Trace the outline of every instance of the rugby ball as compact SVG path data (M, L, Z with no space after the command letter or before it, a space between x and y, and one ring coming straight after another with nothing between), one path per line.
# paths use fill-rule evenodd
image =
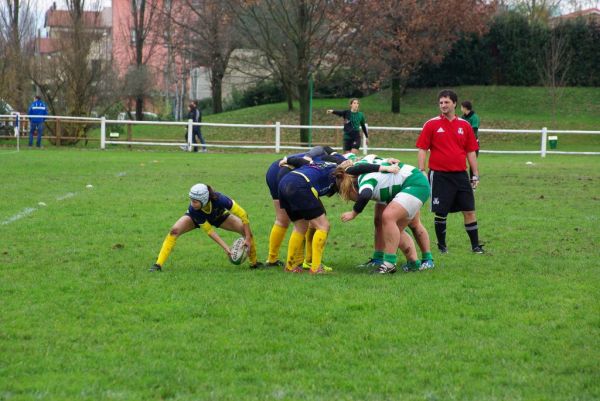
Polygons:
M230 248L231 253L229 257L230 262L235 265L239 265L244 262L247 256L247 248L245 244L245 237L240 237L234 241Z

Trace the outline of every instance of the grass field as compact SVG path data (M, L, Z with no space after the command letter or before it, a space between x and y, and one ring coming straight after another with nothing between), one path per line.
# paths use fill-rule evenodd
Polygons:
M249 212L260 256L264 261L273 213L263 175L275 155L194 154L163 151L75 150L46 149L39 151L0 151L0 165L3 171L0 216L0 400L591 400L600 400L600 273L598 266L600 235L600 158L585 156L480 156L482 182L476 193L481 238L489 252L484 255L472 255L458 214L450 216L448 230L449 255L434 254L437 268L426 272L375 277L354 267L371 253L371 206L355 221L342 224L338 216L351 207L336 197L324 200L332 226L324 261L336 269L331 276L289 275L277 270L253 270L229 264L220 249L199 230L181 237L162 273L148 272L172 223L186 210L188 187L202 181L235 198ZM424 209L423 219L433 238L432 215ZM393 155L414 165L416 153ZM228 242L235 238L230 233L221 233Z

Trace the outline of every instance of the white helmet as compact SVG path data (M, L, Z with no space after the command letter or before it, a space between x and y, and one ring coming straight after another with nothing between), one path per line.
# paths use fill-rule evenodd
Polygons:
M209 199L209 191L207 185L199 183L191 187L190 191L189 192L189 198L192 199L197 200L201 202L203 206L207 204Z

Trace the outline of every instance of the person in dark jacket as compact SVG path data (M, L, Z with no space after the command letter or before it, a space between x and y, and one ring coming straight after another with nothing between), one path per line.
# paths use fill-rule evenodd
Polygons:
M331 109L327 110L327 114L333 114L342 117L344 120L344 125L343 148L344 152L350 152L357 154L361 144L360 128L362 128L367 144L368 142L368 134L365 117L363 113L358 111L359 107L359 100L355 98L350 100L350 110L335 110Z
M195 123L202 121L202 114L196 103L197 102L191 102L188 107L189 112L188 113L188 119L192 120ZM194 125L192 129L192 139L193 143L198 143L198 141L202 144L202 152L208 151L205 145L205 141L202 135L200 126ZM193 149L194 152L198 152L198 147L195 146ZM197 142L196 138L198 138ZM186 136L187 139L187 133Z
M45 119L44 116L48 115L47 107L45 103L41 100L40 96L35 96L34 100L31 104L28 111L30 121L29 144L30 148L33 144L33 140L34 132L37 131L37 138L36 145L38 148L41 147L41 141Z

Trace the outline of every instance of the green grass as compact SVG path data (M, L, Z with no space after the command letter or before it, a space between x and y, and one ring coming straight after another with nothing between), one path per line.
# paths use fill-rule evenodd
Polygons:
M597 157L555 156L549 157L482 155L480 159L482 182L476 193L480 234L489 251L487 255L472 255L459 215L450 216L448 228L449 255L434 254L437 266L433 271L376 278L352 267L371 254L371 206L355 221L343 224L338 216L350 206L336 197L324 200L332 226L324 261L336 269L331 276L288 275L276 270L253 270L229 264L220 249L199 230L181 237L162 273L147 273L169 228L187 207L186 191L196 182L206 182L237 200L249 212L261 260L266 256L268 233L274 217L263 174L275 155L193 154L158 151L44 150L0 153L4 173L0 209L0 400L541 400L596 400L600 398L600 323L598 253L599 242L600 161ZM432 214L423 209L423 220L433 239ZM414 165L415 153L393 154ZM236 236L220 232L228 242ZM18 220L27 208L35 209Z

